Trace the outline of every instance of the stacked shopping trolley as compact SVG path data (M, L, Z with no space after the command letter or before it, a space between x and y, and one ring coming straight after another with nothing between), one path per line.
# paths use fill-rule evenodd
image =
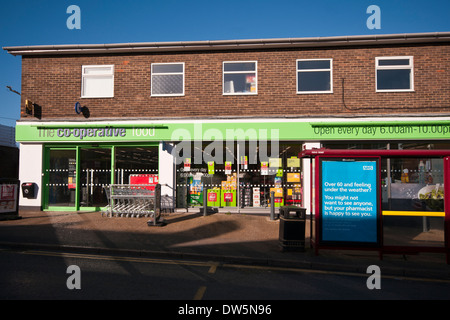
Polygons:
M111 217L148 217L153 218L147 223L150 225L159 225L163 223L161 216L161 185L125 184L113 184L109 186L105 186L105 191L108 201L108 206L103 209L102 214Z

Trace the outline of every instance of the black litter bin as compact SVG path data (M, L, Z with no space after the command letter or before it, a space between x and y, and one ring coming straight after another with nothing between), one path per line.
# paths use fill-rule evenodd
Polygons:
M279 237L280 246L282 251L305 251L305 232L306 212L306 208L294 207L281 207L280 210Z

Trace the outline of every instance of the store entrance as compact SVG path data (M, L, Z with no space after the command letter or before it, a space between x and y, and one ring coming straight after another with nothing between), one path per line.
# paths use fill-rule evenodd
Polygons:
M107 199L103 188L111 183L111 148L80 148L80 184L81 188L79 189L80 195L80 207L102 207L107 205Z
M45 170L46 184L46 192L48 199L48 205L56 207L75 207L76 197L75 198L76 188L76 150L64 149L55 150L51 149L49 152L49 167Z
M65 210L69 211L82 210L99 210L108 205L107 197L104 189L111 184L127 184L158 181L159 150L157 144L148 144L144 146L124 145L117 146L111 145L88 145L78 146L74 145L65 147L53 146L47 146L44 151L45 156L43 172L44 187L43 192L43 210Z

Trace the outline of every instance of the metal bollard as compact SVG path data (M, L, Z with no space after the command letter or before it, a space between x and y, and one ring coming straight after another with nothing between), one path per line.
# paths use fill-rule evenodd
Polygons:
M207 194L208 190L205 186L204 188L203 191L203 216L206 216L207 214Z
M275 210L274 193L276 192L272 191L270 193L270 206L271 204L270 211L270 220L275 220Z

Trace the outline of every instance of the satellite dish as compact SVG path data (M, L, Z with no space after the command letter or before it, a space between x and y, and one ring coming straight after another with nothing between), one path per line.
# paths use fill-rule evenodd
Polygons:
M79 114L82 112L82 108L80 103L78 102L76 102L75 105L75 111L78 115Z

